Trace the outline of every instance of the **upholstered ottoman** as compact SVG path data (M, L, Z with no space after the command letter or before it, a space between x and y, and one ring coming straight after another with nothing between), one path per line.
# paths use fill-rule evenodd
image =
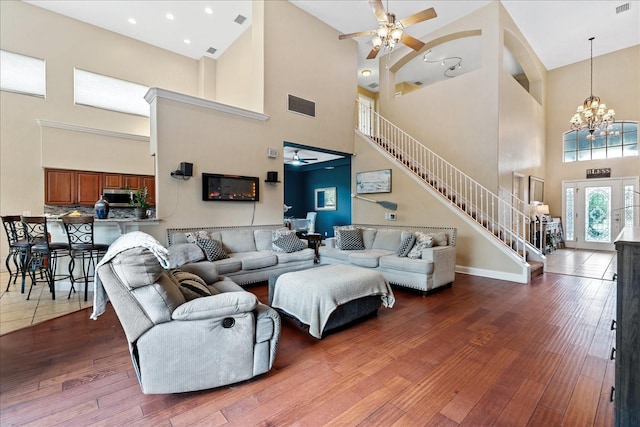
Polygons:
M326 332L371 314L376 313L381 304L385 307L391 308L395 300L392 290L383 275L369 269L339 264L333 264L271 276L269 283L269 304L275 309L309 327L309 334L320 340Z

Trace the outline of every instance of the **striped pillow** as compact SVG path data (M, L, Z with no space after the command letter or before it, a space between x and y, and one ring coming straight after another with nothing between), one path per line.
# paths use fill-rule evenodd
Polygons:
M203 279L195 274L179 270L179 269L170 270L171 274L177 283L180 290L187 301L189 301L201 297L211 296L212 294Z

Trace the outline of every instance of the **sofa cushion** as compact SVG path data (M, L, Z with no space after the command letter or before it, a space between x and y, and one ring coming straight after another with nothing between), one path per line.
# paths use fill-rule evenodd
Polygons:
M136 247L121 252L112 259L111 263L115 273L119 276L123 283L130 289L141 287L155 283L158 279L165 271L156 257L150 250L143 247Z
M186 301L192 300L196 298L213 295L212 293L205 283L205 281L195 274L177 269L169 271L175 280Z
M308 246L294 234L288 234L284 235L273 241L273 245L274 245L281 249L283 252L288 253L299 251L306 248Z
M184 264L180 268L181 271L189 272L195 274L203 280L207 285L211 285L219 280L218 270L217 265L220 262L200 261L202 262Z
M379 263L379 257L391 254L392 252L385 250L373 249L361 251L349 254L348 258L349 262L357 266L373 268L378 267Z
M223 275L240 271L242 268L242 260L234 257L230 257L225 259L216 261L214 263L217 269L219 275Z
M253 230L235 229L231 230L222 230L221 233L223 247L227 253L253 252L257 250L254 238L254 234Z
M421 258L423 249L433 247L433 238L431 234L424 233L420 232L415 232L416 241L413 247L406 256L412 259L416 259Z
M205 259L206 257L202 249L197 244L189 243L178 243L172 245L168 248L170 268L175 268L187 263L197 262Z
M395 252L400 245L402 233L402 229L378 229L376 233L374 241L371 249L381 249L393 251Z
M277 262L280 266L280 264L285 264L293 262L313 260L315 257L315 251L310 248L306 248L302 250L290 253L279 252L275 254L277 258Z
M236 253L232 254L232 258L241 261L242 270L252 270L264 268L273 266L277 264L277 255L269 251L255 251L253 252L244 252Z
M260 251L267 250L272 250L273 231L269 229L259 229L254 231L254 237L256 246L256 250Z
M407 257L407 256L413 247L415 243L416 239L414 234L409 232L402 232L401 242L396 253L399 257Z
M377 229L373 228L362 228L362 233L364 248L367 249L372 249L373 243L374 242L377 231Z
M215 261L228 258L228 254L224 250L219 242L211 239L207 239L197 238L197 245L202 249L205 254L208 261Z
M405 257L399 257L395 254L380 257L379 262L380 268L390 269L413 273L426 274L431 274L433 271L433 263L422 259L412 259Z
M349 230L347 229L338 230L338 236L339 244L338 249L345 250L364 250L364 245L362 237L362 230L357 228Z
M343 261L348 262L350 254L355 252L353 251L346 251L342 250L332 247L324 246L319 247L319 253L321 258L331 258Z

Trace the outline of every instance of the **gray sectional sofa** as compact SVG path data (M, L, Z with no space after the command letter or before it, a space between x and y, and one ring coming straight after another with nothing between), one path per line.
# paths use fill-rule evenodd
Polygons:
M455 248L456 228L436 227L396 227L369 225L354 225L348 227L361 229L362 249L342 249L336 245L336 241L339 236L339 229L335 231L336 237L326 239L323 246L319 249L319 264L347 264L375 270L383 274L390 283L417 290L425 293L434 289L452 284L455 278L456 252ZM398 251L402 243L409 235L417 232L433 236L433 246L421 249L418 254L419 258L415 259L397 255Z
M307 247L305 242L305 248L288 253L274 250L273 241L274 231L283 229L283 225L268 225L264 226L226 227L192 228L171 229L167 230L167 240L171 266L202 275L213 265L217 270L218 274L229 278L239 285L246 285L268 280L271 274L297 270L314 266L315 250ZM199 237L219 241L228 258L212 261L207 260L204 252L195 242Z

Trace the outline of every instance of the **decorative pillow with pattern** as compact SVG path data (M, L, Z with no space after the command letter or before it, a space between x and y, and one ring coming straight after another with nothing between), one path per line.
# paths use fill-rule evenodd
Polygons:
M206 230L200 230L199 231L193 232L188 232L184 233L186 238L189 243L196 243L198 238L199 239L209 239L209 236Z
M406 256L412 259L417 259L421 258L422 252L423 249L433 247L433 238L431 235L420 232L415 232L414 234L416 239L415 243L413 247Z
M221 243L215 240L198 238L196 242L199 247L203 250L206 256L208 261L214 261L229 258L227 254L222 247Z
M448 244L447 234L443 232L438 232L440 233L429 233L428 235L432 237L433 239L433 246L447 246Z
M291 234L286 234L280 237L273 242L273 245L278 247L281 252L290 253L298 251L304 249L308 246L293 233Z
M296 235L296 231L295 230L291 230L287 228L280 228L272 231L272 251L279 252L284 252L282 248L274 243L274 242L284 236L291 235Z
M203 279L195 274L179 270L179 269L170 270L171 274L177 283L180 290L187 301L189 301L201 297L211 296L212 294Z
M409 253L413 247L416 241L415 235L412 233L403 233L404 236L396 253L398 257L407 257Z
M349 225L346 226L334 226L335 247L336 248L340 248L341 246L341 241L339 231L344 230L352 230L356 227Z
M364 245L362 235L362 230L358 228L354 229L346 229L338 230L338 239L340 242L340 246L338 246L338 249L345 250L364 250Z

